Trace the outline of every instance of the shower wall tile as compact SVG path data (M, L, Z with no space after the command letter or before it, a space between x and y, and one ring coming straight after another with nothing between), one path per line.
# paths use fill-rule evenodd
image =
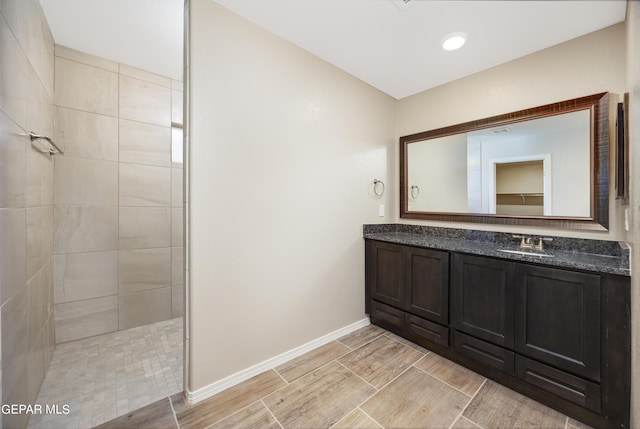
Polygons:
M171 247L182 248L182 168L172 168L171 149L171 126L172 114L182 121L182 83L128 65L120 64L61 46L55 46L55 71L56 92L52 114L55 119L54 139L65 146L65 157L55 157L55 177L51 176L51 203L55 202L53 220L53 271L56 342L63 342L167 319L181 312L183 287L174 283L181 282L182 260ZM33 100L46 99L41 90L40 97L32 95ZM46 341L55 336L45 332ZM34 183L34 190L45 181Z
M46 372L45 351L44 343L45 339L45 335L39 335L29 353L26 364L27 374L27 393L28 403L33 403L36 401L38 393Z
M55 125L54 140L64 149L65 157L112 161L118 161L118 120L114 117L59 107L55 107Z
M166 167L171 167L171 128L121 119L119 122L119 150L120 162L142 164Z
M171 196L171 168L132 164L120 163L120 188L119 199L120 207L129 207L152 206L169 207Z
M26 45L23 46L28 58L49 96L52 97L54 93L54 48L53 37L48 25L39 1L31 0L27 0L28 20Z
M121 250L152 248L163 247L170 247L171 239L170 216L170 208L142 207L121 207L119 213L119 242Z
M172 276L171 261L172 256L170 248L159 248L155 249L151 249L120 251L119 262L119 293L124 294L154 289L165 288L171 286L171 274Z
M178 286L172 286L172 311L171 318L184 317L184 288L183 284Z
M114 207L118 206L118 164L114 162L64 157L55 157L54 192L54 200L56 205L66 204L71 205L88 205Z
M184 248L182 247L174 247L171 248L172 284L173 286L184 285L184 258L183 254Z
M61 45L55 45L55 56L81 63L93 66L117 73L118 71L118 63L104 58L93 55Z
M37 273L42 267L50 262L53 250L53 206L44 206L42 207L29 208L26 210L27 268L27 279L29 279Z
M118 252L113 250L108 252L96 252L55 255L53 260L54 268L54 304L117 295L118 291Z
M118 116L118 74L96 67L57 57L55 61L55 105L70 108L113 116Z
M183 246L183 208L171 208L171 247L179 247Z
M1 395L3 403L32 404L39 389L52 352L54 337L46 334L53 292L51 273L51 265L53 226L53 162L49 154L43 154L32 146L27 131L48 135L53 134L53 88L54 84L53 55L53 39L38 0L0 0L0 306ZM25 427L28 414L2 415L1 427Z
M20 384L26 384L26 379L22 380L22 373L27 359L28 349L28 329L27 306L27 297L26 288L21 288L20 292L15 295L5 303L1 308L2 361L3 373L2 383L3 403L7 395Z
M26 41L29 22L28 16L29 12L27 8L27 2L16 2L12 0L0 0L0 11L3 17L14 34L16 42L26 46Z
M122 330L170 319L171 317L171 294L172 288L166 288L122 295L119 298L119 329Z
M54 305L56 326L55 333L57 343L61 343L87 337L115 331L118 329L118 300L117 296L106 297L59 304Z
M54 206L54 254L117 250L118 246L118 208L113 208L82 206Z
M21 127L26 128L27 107L26 96L28 89L29 79L28 72L30 66L18 42L14 36L11 29L4 20L4 11L0 16L0 52L2 52L2 61L0 61L0 109L9 117Z
M134 67L124 64L120 64L120 74L131 77L165 87L171 88L171 79L167 77Z
M0 305L4 304L13 295L26 283L26 209L0 209Z
M21 129L14 124L9 118L0 111L0 208L7 207L25 207L26 201L26 194L25 176L24 172L26 168L26 148L29 143L28 138L22 135Z
M54 159L48 154L39 152L28 144L26 150L27 173L26 176L26 203L27 207L31 207L49 205L53 205Z
M172 168L171 175L171 207L183 207L183 179L184 169Z
M47 92L36 72L31 66L28 70L28 76L29 82L27 96L27 113L26 124L27 130L36 132L37 134L53 136L53 108L52 95ZM48 146L48 143L42 142Z
M51 264L47 263L27 284L27 294L28 338L29 350L33 350L36 345L36 343L42 332L49 315L52 292L49 287L52 283L52 271Z
M127 76L120 75L119 98L119 113L121 118L144 122L169 127L171 124L171 90L170 88Z

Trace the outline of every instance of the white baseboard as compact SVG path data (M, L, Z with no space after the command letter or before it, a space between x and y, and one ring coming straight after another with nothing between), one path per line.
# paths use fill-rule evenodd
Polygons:
M185 395L188 403L193 404L208 398L224 390L242 382L252 377L282 364L330 342L370 324L368 317L332 332L302 345L231 375L193 392L185 390Z

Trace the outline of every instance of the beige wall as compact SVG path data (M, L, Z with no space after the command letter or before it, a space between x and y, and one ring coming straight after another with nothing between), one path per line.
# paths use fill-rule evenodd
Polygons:
M186 386L191 392L364 318L363 223L390 221L391 217L378 217L378 204L390 205L393 181L388 172L388 152L394 140L394 100L321 60L228 11L211 0L191 0L190 94L191 130L188 217L190 232L189 294L190 318L190 375ZM375 178L385 181L387 191L381 199L372 198L371 187Z
M64 342L161 321L182 315L183 292L182 259L182 164L171 164L171 122L182 123L182 84L165 77L57 45L55 49L55 140L66 153L55 157L54 190L54 306L57 343Z
M190 107L190 195L187 203L190 259L187 268L190 284L188 345L190 352L188 390L193 392L363 317L363 248L360 233L361 223L397 221L397 136L604 91L620 94L625 93L625 24L617 25L396 102L297 48L237 16L210 0L191 0ZM453 227L544 232L560 235L614 240L625 238L623 211L612 198L610 232L588 232L464 224L448 224ZM372 199L368 185L375 177L385 180L387 191L382 200ZM386 204L386 218L377 217L377 207Z
M630 217L630 230L625 237L632 247L632 271L631 304L632 326L632 394L631 427L640 427L640 304L640 253L640 2L630 0L627 4L626 26L627 56L627 92L629 92L630 104L628 111L629 119L630 168L631 178L630 204L628 208Z
M53 161L49 155L33 149L26 135L28 131L49 135L53 133L54 57L53 39L38 0L0 1L0 291L2 380L1 393L2 404L29 404L35 401L55 346L52 304L53 292L52 268L53 216ZM25 427L28 415L6 415L2 416L0 427L16 428Z
M617 102L615 94L622 95L625 90L625 25L622 23L469 76L397 101L397 137L545 104L606 91L614 93L613 102ZM549 230L542 228L524 228L458 223L436 223L443 226L503 231L519 230L525 232L544 232L558 235L618 240L623 238L623 211L612 197L610 204L610 232L584 232L564 230ZM398 174L398 147L392 151L394 168L393 175ZM428 222L398 220L404 223L428 224ZM611 124L616 124L613 115ZM611 192L614 185L611 180ZM394 202L399 199L394 195Z

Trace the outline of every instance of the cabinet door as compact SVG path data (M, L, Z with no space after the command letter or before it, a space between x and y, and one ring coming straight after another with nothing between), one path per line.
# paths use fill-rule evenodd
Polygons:
M508 261L458 254L454 254L452 276L453 322L455 329L476 337L506 348L513 349L514 343L514 264Z
M371 299L386 303L399 308L403 308L404 295L403 274L404 267L403 246L386 243L374 242L371 254L372 264L370 275L371 277Z
M445 325L449 323L448 311L449 301L448 297L449 283L449 252L407 247L405 265L405 310L417 316Z
M596 381L600 381L600 277L596 275L538 266L518 265L516 271L517 284L516 305L516 351L524 355L544 362L556 367Z

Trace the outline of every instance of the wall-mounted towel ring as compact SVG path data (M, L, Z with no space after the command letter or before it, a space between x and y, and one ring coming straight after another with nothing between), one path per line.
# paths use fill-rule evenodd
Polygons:
M376 197L380 197L384 194L385 190L385 185L383 181L376 179L374 179L373 184L373 193L374 193Z
M410 196L412 200L416 200L418 197L420 193L419 187L416 185L412 185L410 188Z
M37 149L43 152L48 153L51 155L58 154L65 154L50 137L45 135L40 135L33 132L29 132L28 134L30 138L33 146L34 140L38 140L42 139L47 141L50 146L47 150L43 150Z

